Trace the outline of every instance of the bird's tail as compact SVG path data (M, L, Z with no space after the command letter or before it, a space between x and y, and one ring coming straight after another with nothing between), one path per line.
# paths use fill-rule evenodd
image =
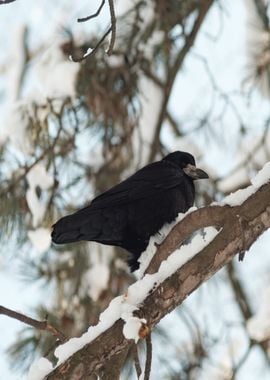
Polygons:
M62 218L52 226L52 234L51 232L52 241L57 244L62 244L75 242L81 240L82 240L79 227L75 225L71 225L71 221L72 215Z
M52 241L57 244L63 244L76 242L82 240L90 240L95 236L90 236L95 232L91 225L88 229L87 227L88 224L91 224L91 212L88 207L80 210L73 214L65 216L55 223L52 227L52 231L51 235L52 237ZM86 230L89 231L89 236L84 236Z

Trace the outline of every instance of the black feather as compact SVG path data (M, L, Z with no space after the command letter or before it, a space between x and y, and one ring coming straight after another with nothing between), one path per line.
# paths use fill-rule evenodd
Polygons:
M120 246L130 252L128 262L132 271L138 268L138 259L149 243L150 237L158 232L164 224L172 222L180 212L185 212L193 205L195 194L193 179L182 170L189 164L195 166L194 156L184 152L175 152L168 155L162 160L146 166L119 184L94 199L90 205L72 214L62 218L53 226L52 239L54 243L59 244L75 242L81 240L94 241L108 245Z

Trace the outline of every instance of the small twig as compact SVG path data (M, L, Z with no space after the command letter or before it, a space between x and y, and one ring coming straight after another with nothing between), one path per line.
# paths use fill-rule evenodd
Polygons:
M111 37L109 47L107 51L107 54L110 55L112 54L115 42L116 36L116 20L114 6L113 0L108 0L109 2L110 13L111 21Z
M152 361L152 345L151 332L147 335L146 340L146 360L145 367L144 380L149 380L150 378L151 367Z
M138 380L139 379L142 372L140 363L138 353L138 349L137 344L134 344L133 352L133 356L135 368L137 376Z
M11 3L17 1L15 0L1 0L0 3L0 5L3 5Z
M72 55L70 57L73 62L80 62L82 61L91 55L95 54L95 53L100 46L103 42L107 36L108 36L112 29L112 27L110 27L104 34L93 49L89 48L88 51L90 51L86 53L81 57L80 58L76 56L76 57Z
M87 58L88 56L93 55L103 42L107 36L111 33L111 37L110 39L109 46L106 52L110 56L113 52L113 50L116 38L116 19L114 5L113 0L108 0L109 4L111 22L111 26L109 28L98 42L94 48L89 48L87 52L80 57L79 57L72 55L69 57L75 62L80 62ZM105 0L102 0L102 2L99 7L97 11L93 14L89 16L82 18L77 19L78 22L84 22L96 17L100 14L101 11L105 4Z
M93 14L89 16L83 18L79 18L78 17L77 22L85 22L93 18L97 17L100 13L102 9L105 4L105 0L102 0L102 2L100 6L96 12L96 13ZM14 1L16 0L12 0Z
M0 305L0 314L2 314L22 322L37 329L47 331L62 342L65 342L67 339L63 333L61 332L56 328L49 324L47 320L41 321L36 320L16 311L6 308L5 307Z

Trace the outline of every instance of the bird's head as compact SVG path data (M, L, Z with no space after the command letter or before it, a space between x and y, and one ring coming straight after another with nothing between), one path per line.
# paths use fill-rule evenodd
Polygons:
M172 153L171 153L163 159L174 163L180 167L184 172L185 174L194 180L198 179L202 179L209 178L208 174L204 171L203 170L196 167L196 165L194 157L190 154L186 152L177 151Z

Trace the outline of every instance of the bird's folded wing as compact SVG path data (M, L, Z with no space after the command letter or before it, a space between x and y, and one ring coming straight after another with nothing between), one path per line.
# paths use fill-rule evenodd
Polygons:
M158 192L161 192L180 185L184 182L184 175L181 169L169 162L161 161L146 166L124 181L97 197L92 201L91 206L92 212L95 209L99 209L116 206L133 202L140 199L150 197Z

